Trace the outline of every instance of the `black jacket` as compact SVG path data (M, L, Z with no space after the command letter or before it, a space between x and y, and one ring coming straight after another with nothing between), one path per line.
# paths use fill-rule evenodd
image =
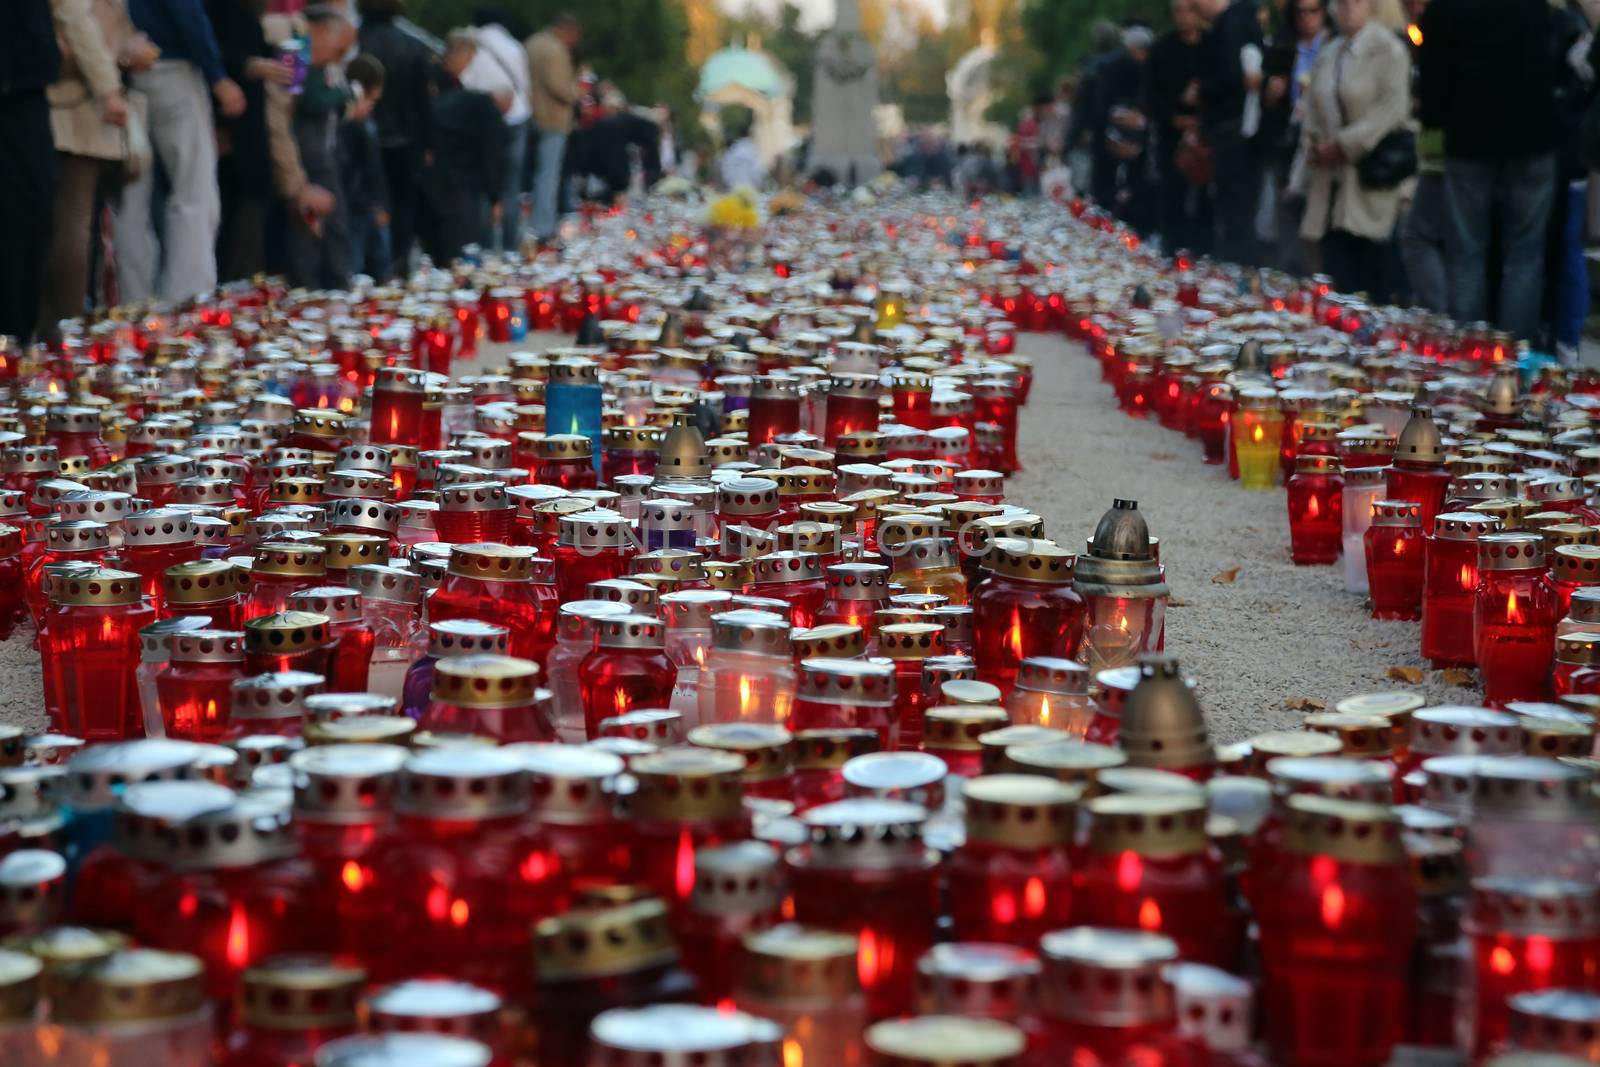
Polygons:
M389 209L389 193L385 174L382 167L375 127L370 119L365 121L342 121L338 130L338 169L346 210L352 218L363 217L375 208Z
M1555 92L1556 65L1550 55L1555 30L1548 0L1431 0L1423 16L1419 95L1421 118L1425 126L1443 129L1446 156L1482 160L1511 160L1549 153L1556 149Z
M1146 65L1146 95L1145 108L1151 120L1159 159L1164 162L1170 159L1182 135L1172 124L1175 118L1196 114L1198 109L1187 106L1181 100L1190 82L1201 78L1204 54L1202 43L1186 44L1175 31L1168 31L1154 41Z
M41 93L59 77L60 59L49 0L0 0L0 96Z
M647 188L660 178L660 131L656 123L630 112L622 111L602 118L593 123L585 140L587 150L585 171L602 178L613 195L627 192L632 173L630 145L638 149Z
M252 58L278 59L278 52L266 41L261 22L260 5L251 0L206 0L206 10L219 46L225 71L241 88L246 100L246 110L233 119L215 117L220 131L226 134L230 165L243 190L256 197L269 197L273 191L264 84L245 75L245 67Z
M413 148L419 150L429 143L428 123L431 113L431 87L435 69L433 49L420 32L405 22L382 16L367 16L359 29L359 46L361 51L372 55L382 63L385 73L384 91L373 112L382 149Z
M432 102L430 147L433 159L425 177L425 184L436 192L472 190L492 200L498 200L504 187L504 174L507 163L508 133L499 108L490 94L445 84Z
M1249 0L1235 0L1217 18L1202 38L1201 83L1204 123L1209 126L1240 122L1246 96L1240 59L1242 49L1251 43L1261 48L1263 40L1255 4Z

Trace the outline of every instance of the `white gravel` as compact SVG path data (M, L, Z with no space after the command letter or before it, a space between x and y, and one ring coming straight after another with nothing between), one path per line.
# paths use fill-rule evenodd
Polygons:
M1198 444L1151 422L1129 419L1116 409L1110 388L1099 381L1098 366L1080 347L1053 337L1022 334L1019 349L1034 361L1035 379L1029 406L1023 412L1018 452L1026 469L1008 483L1008 499L1026 504L1045 517L1047 536L1078 550L1114 497L1136 499L1161 547L1175 603L1168 614L1168 646L1196 681L1217 742L1235 741L1262 730L1294 728L1302 714L1284 707L1286 697L1310 697L1332 704L1350 694L1397 689L1419 690L1432 702L1476 703L1476 692L1448 686L1431 671L1417 686L1385 677L1390 666L1422 667L1416 623L1372 621L1360 598L1344 593L1340 567L1296 567L1290 562L1283 492L1245 492L1229 480L1224 469L1202 463ZM38 659L27 626L0 647L0 720L34 730L45 728ZM1213 582L1214 575L1239 567L1233 583Z

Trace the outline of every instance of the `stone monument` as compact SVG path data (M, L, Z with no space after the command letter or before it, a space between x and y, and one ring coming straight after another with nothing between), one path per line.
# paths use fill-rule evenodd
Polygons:
M809 173L828 168L843 182L852 185L870 181L882 170L874 111L879 102L876 52L864 34L858 0L837 0L835 23L818 44L813 95L812 146L809 161Z

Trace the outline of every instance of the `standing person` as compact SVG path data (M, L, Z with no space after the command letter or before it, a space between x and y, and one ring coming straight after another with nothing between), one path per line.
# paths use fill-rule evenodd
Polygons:
M158 294L165 299L181 300L214 288L217 282L216 241L221 213L212 100L223 119L234 119L246 110L245 94L224 68L220 50L202 0L129 0L132 22L160 51L159 59L148 69L133 76L132 85L147 98L149 140L168 184L158 247L153 210L155 167L146 168L124 189L114 223L120 295L124 301L141 301Z
M427 152L428 160L420 180L419 236L426 252L439 267L449 266L467 244L476 241L486 212L494 219L501 207L506 153L503 115L510 105L509 95L497 97L462 87L460 78L476 52L476 37L468 30L451 32L444 54L430 121L431 139Z
M531 83L531 105L534 127L537 131L536 162L531 223L534 235L542 244L554 243L559 221L560 179L567 138L572 128L580 88L572 55L581 38L581 24L575 15L563 12L547 28L529 39L526 46Z
M383 169L376 127L371 115L384 94L385 72L375 57L362 53L350 62L346 74L357 102L340 125L338 135L338 161L345 218L349 234L350 269L376 279L387 278L390 268L388 191Z
M44 283L38 323L38 336L52 343L58 339L60 321L83 313L89 289L89 261L97 197L101 187L118 178L117 170L128 165L128 112L120 68L145 69L155 59L149 42L133 29L124 0L51 0L64 75L49 88L50 118L56 154L57 181L48 257L44 260Z
M385 177L390 197L390 247L392 267L397 274L407 273L416 236L418 204L418 181L429 136L428 124L432 105L431 83L436 68L433 48L424 37L402 18L406 0L357 0L360 14L359 46L362 52L373 56L385 70L385 91L374 112Z
M311 57L302 90L295 100L293 124L294 137L308 181L324 189L340 191L337 144L338 127L352 98L338 74L339 63L356 39L356 31L344 9L332 3L319 3L305 9ZM289 277L294 285L310 288L343 288L349 283L349 240L343 204L337 198L329 211L300 210L291 213L288 234ZM360 117L371 113L368 104Z
M1266 258L1278 268L1294 274L1307 273L1308 266L1299 234L1305 203L1288 188L1291 167L1297 156L1301 138L1301 103L1313 66L1328 38L1326 0L1291 0L1284 10L1284 17L1267 50L1263 68L1267 72L1262 93L1262 123L1257 138L1266 174L1265 192L1271 228L1276 231L1275 245L1267 250Z
M1447 241L1449 224L1443 173L1444 141L1442 130L1424 125L1418 132L1418 174L1409 203L1402 216L1398 239L1411 305L1446 314L1451 310ZM1418 26L1428 0L1408 0L1412 27ZM1414 73L1418 67L1419 49L1413 36L1407 42L1413 61Z
M1548 0L1430 0L1421 24L1420 99L1422 122L1444 133L1444 183L1449 226L1447 233L1454 317L1465 323L1484 321L1489 315L1489 249L1496 218L1500 226L1501 263L1497 320L1500 327L1520 338L1531 338L1537 328L1544 275L1545 235L1557 181L1554 66L1548 53L1554 30Z
M49 248L52 193L55 176L55 160L46 88L58 79L60 59L49 0L7 0L0 4L0 159L0 231L5 237L0 243L0 337L14 337L25 342L31 338L39 310L41 274L37 267Z
M601 182L600 200L609 206L630 190L634 170L633 159L637 155L645 189L657 182L662 174L660 154L660 128L648 113L642 114L626 106L624 102L596 121L591 128L592 139L589 154L589 172Z
M508 13L496 6L479 9L473 19L478 47L472 62L462 76L462 86L496 95L502 92L510 93L511 103L505 115L507 156L506 183L500 199L503 206L501 222L497 232L485 232L484 246L514 252L521 238L523 189L522 184L531 118L530 94L531 90L527 51L508 27L514 22Z
M1222 259L1246 266L1255 266L1261 261L1255 223L1262 187L1262 166L1254 141L1259 123L1259 94L1262 84L1262 32L1253 0L1197 0L1199 12L1210 24L1202 40L1204 56L1200 90L1204 134L1212 152L1214 172L1215 253Z
M1593 42L1587 19L1574 2L1552 5L1553 36L1550 45L1550 61L1555 67L1555 120L1557 135L1557 186L1547 230L1546 285L1543 317L1550 325L1554 351L1565 363L1575 363L1589 304L1588 270L1585 249L1589 179L1578 141L1585 114L1595 96L1590 54Z
M1182 249L1201 256L1210 250L1210 201L1207 189L1209 175L1196 167L1199 124L1199 82L1202 72L1202 24L1195 0L1172 0L1173 28L1153 42L1147 67L1147 106L1154 129L1154 150L1159 189L1158 223L1164 252L1170 255ZM1189 157L1180 164L1180 151L1187 139Z
M1320 241L1324 267L1342 292L1365 292L1377 303L1386 300L1385 274L1387 246L1399 217L1402 185L1379 189L1364 183L1357 166L1388 135L1406 124L1410 111L1410 55L1394 34L1372 18L1374 0L1337 0L1336 12L1341 36L1322 51L1313 67L1305 102L1301 152L1307 170L1305 214L1300 233L1306 241Z
M267 40L262 21L266 11L266 0L207 0L206 6L220 49L225 70L242 88L247 106L239 116L218 122L220 150L217 172L221 215L217 243L218 276L224 282L250 277L267 269L266 243L271 203L279 189L275 185L269 113L269 87L283 90L294 81L294 71ZM332 192L301 181L293 191L293 209L324 213L332 207Z

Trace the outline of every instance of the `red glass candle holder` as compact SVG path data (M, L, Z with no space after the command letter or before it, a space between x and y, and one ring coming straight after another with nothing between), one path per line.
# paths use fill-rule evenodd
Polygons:
M110 544L108 526L88 519L49 523L45 531L45 549L26 566L25 600L37 627L45 615L49 600L46 587L47 568L63 564L79 564L95 567L103 566Z
M654 475L657 468L662 431L655 426L615 426L606 428L602 461L602 475L606 484L614 487L618 478L631 475L649 477Z
M866 431L877 431L879 423L879 381L876 375L860 374L834 374L831 379L827 402L827 412L823 436L826 444L832 448L844 435Z
M382 367L377 370L373 385L370 415L370 440L375 444L394 444L421 447L423 408L426 390L423 373L415 369L400 367Z
M1177 946L1170 938L1142 931L1082 926L1046 934L1039 943L1044 966L1043 1003L1048 1036L1048 1062L1098 1064L1145 1064L1151 1067L1198 1067L1209 1062L1197 1045L1177 1033L1173 992L1163 968L1178 958Z
M9 639L17 623L27 616L25 596L25 573L22 560L23 544L23 531L18 527L0 523L0 642Z
M598 488L599 477L592 453L593 443L589 437L579 434L550 434L540 440L537 452L538 461L533 473L536 484L556 486L568 492Z
M1076 790L1044 777L1001 774L974 778L964 786L967 838L946 864L953 934L957 940L1004 943L1030 948L1050 930L1065 928L1074 918L1071 856L1076 825Z
M778 851L764 842L745 841L697 851L695 885L684 910L674 923L683 966L695 977L702 1002L719 1005L732 997L741 968L744 938L777 924L784 895Z
M1372 523L1364 537L1373 619L1416 619L1420 617L1424 574L1424 556L1425 544L1421 526L1421 509L1419 503L1403 500L1385 500L1374 503Z
M266 735L301 737L303 723L307 716L304 703L305 696L321 691L325 680L323 674L294 670L266 673L239 679L233 684L229 732L235 737Z
M1413 431L1413 426L1420 425L1415 414L1400 438L1386 480L1386 488L1390 499L1418 502L1422 522L1429 528L1442 508L1450 482L1450 475L1443 467L1437 428L1429 419L1422 430ZM1431 445L1424 438L1429 430L1432 435Z
M797 811L802 812L816 806L845 798L847 791L842 772L845 764L852 758L878 750L878 737L874 731L863 729L822 728L798 731L794 735L794 773L793 800Z
M510 634L510 653L518 658L531 659L538 654L542 627L540 597L531 582L538 565L531 549L500 544L465 544L452 546L446 577L427 599L429 621L476 620L504 627Z
M504 995L527 988L533 924L554 912L556 897L546 878L548 856L525 823L530 797L529 777L514 754L484 747L424 751L410 758L401 773L395 796L396 825L373 845L369 862L373 890L368 906L355 916L352 931L357 953L374 979L384 981L428 973L477 984Z
M288 599L288 610L324 615L329 619L328 630L336 644L329 659L328 688L336 692L365 692L368 688L369 673L375 646L375 633L363 616L361 594L354 589L343 586L328 585L311 587L291 594Z
M1457 1028L1470 1036L1470 1047L1477 1056L1504 1050L1510 1026L1509 998L1531 990L1592 987L1600 949L1600 895L1592 884L1547 879L1500 877L1473 880L1469 911L1462 924L1470 940L1469 995L1461 1002Z
M801 404L799 379L777 375L764 375L756 379L751 389L747 425L747 438L751 448L774 441L785 435L800 431L800 410Z
M899 747L899 724L896 711L896 668L890 663L865 660L818 658L800 662L791 727L796 731L829 728L867 729L876 733L880 748L891 749Z
M1564 618L1570 613L1573 593L1579 589L1600 585L1600 545L1578 544L1558 544L1548 555L1552 583L1557 596L1557 620Z
M1421 634L1421 650L1436 669L1454 666L1471 666L1474 662L1472 619L1474 598L1478 580L1478 540L1481 535L1496 530L1500 524L1493 517L1467 512L1445 512L1436 517L1434 532L1426 539Z
M140 630L156 620L156 609L140 597L140 577L131 572L97 569L55 581L51 591L52 601L39 642L47 693L56 701L49 709L53 729L94 742L118 741L144 736L144 726L136 676L141 653Z
M287 543L265 543L256 548L250 574L249 589L244 606L246 621L288 610L288 597L294 592L322 584L326 573L324 549L317 544Z
M513 539L515 523L515 509L507 495L505 485L499 482L469 482L452 485L439 491L439 508L434 517L434 525L440 540L451 544L510 543Z
M687 901L694 887L698 850L747 839L750 835L750 819L744 808L742 778L746 761L733 753L700 748L672 748L633 759L629 769L639 783L632 804L636 838L635 869L641 881L675 909Z
M1485 705L1501 708L1513 700L1543 700L1549 695L1556 617L1556 596L1546 572L1543 539L1539 534L1510 532L1481 535L1478 544L1479 583L1475 593L1473 622L1475 657L1482 676Z
M421 729L436 733L465 735L490 738L499 743L554 741L554 726L539 707L536 695L537 665L530 661L495 655L471 655L447 658L434 665L432 698L419 723Z
M924 373L909 371L897 371L891 377L892 402L895 421L900 424L926 430L933 429L931 408L932 386L930 377Z
M1330 564L1337 561L1340 553L1343 527L1341 506L1343 485L1342 470L1337 459L1324 455L1307 455L1296 458L1294 474L1289 477L1287 487L1291 557L1297 565Z
M242 571L223 560L200 560L170 568L163 576L165 613L170 617L203 616L217 629L242 630L245 615L244 584L246 577Z
M217 742L227 733L231 711L233 683L243 676L243 634L237 631L199 629L172 635L168 641L170 661L155 679L166 736L188 741Z
M643 708L664 707L670 704L677 670L664 652L665 625L660 619L642 615L619 615L595 621L596 647L583 661L578 671L587 736L598 737L600 720Z
M533 800L530 816L545 862L545 882L555 887L564 908L586 893L628 882L633 873L633 827L620 816L614 786L625 765L620 756L582 746L554 744L521 744L511 749L530 774Z
M1075 885L1079 901L1076 918L1090 925L1144 930L1174 939L1184 959L1224 967L1235 966L1243 941L1243 919L1231 902L1221 859L1206 835L1207 805L1198 789L1191 795L1133 794L1099 797L1089 802L1090 843Z
M1083 638L1085 622L1085 602L1073 587L1075 556L1046 541L1002 538L995 543L988 560L992 575L979 584L972 598L976 636L974 650L980 677L1007 692L1013 685L1020 662L1031 657L1077 658Z
M920 829L928 811L908 802L860 797L814 808L803 817L811 835L810 843L790 851L785 859L793 894L795 919L804 924L856 934L858 941L857 970L867 995L869 1014L879 1019L905 1013L913 1002L917 960L932 944L937 914L937 854L921 845Z
M1273 889L1257 899L1264 978L1263 1020L1274 1057L1297 1064L1355 1067L1386 1064L1404 1032L1408 999L1407 967L1417 927L1415 893L1400 836L1400 822L1388 807L1304 794L1287 799L1283 855ZM1363 1020L1359 1028L1348 1024L1354 1017Z
M593 582L626 577L632 560L639 552L638 539L628 522L615 513L592 511L563 514L559 520L559 538L551 551L540 554L554 558L557 589L563 604L583 598L586 587Z

